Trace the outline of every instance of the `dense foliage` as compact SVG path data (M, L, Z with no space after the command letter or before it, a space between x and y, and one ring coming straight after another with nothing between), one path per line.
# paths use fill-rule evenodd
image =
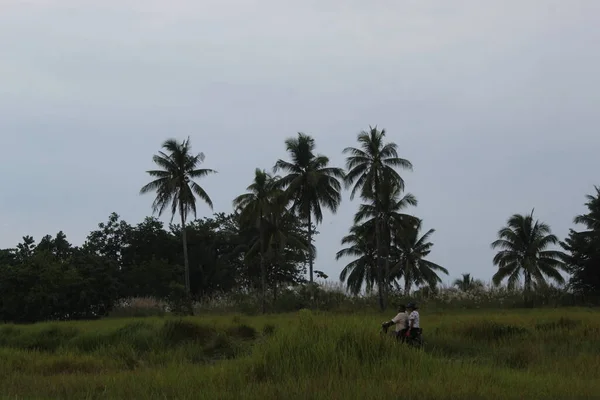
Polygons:
M119 299L135 297L178 298L185 296L183 259L183 250L180 245L181 225L172 225L166 230L161 221L150 217L133 227L113 212L106 223L100 223L99 228L89 234L83 246L74 248L61 231L54 237L46 236L36 244L32 237L26 237L13 249L2 250L0 264L2 279L0 283L0 319L8 321L31 322L39 320L89 318L100 316L111 310ZM254 235L241 225L238 214L217 214L212 217L192 221L186 226L189 250L191 293L196 298L232 291L253 291L260 286L258 257L252 256L246 249L252 246ZM273 262L268 263L266 270L269 288L276 292L278 286L296 285L303 282L305 251L290 244L283 248L285 262L274 268ZM300 226L290 226L301 239L304 232Z
M574 218L574 223L585 226L585 230L582 231L570 230L569 235L561 245L568 253L565 259L568 269L572 276L571 281L571 285L575 291L586 294L600 295L600 187L595 187L596 195L588 195L586 205L589 211L585 214L579 215Z
M346 147L346 170L330 165L329 158L316 152L316 141L302 132L284 142L290 161L280 159L273 166L274 175L257 168L254 179L243 194L233 200L233 211L198 219L196 215L196 196L212 208L211 198L196 180L217 171L198 167L205 155L193 153L189 138L181 143L169 138L153 160L159 169L147 171L153 180L141 189L141 193L155 193L153 211L159 215L168 209L172 218L168 227L152 216L134 226L123 220L115 213L90 233L82 246L72 246L62 231L38 240L26 235L14 248L0 250L0 320L22 322L45 320L96 318L107 314L122 299L148 297L166 300L174 311L191 313L192 301L216 295L260 293L262 311L267 312L267 298L275 301L291 287L299 287L311 302L295 302L297 308L317 304L319 295L313 276L325 278L323 272L312 270L317 252L313 242L325 208L335 213L342 199L342 187L351 188L350 199L359 194L361 201L353 222L336 258L350 259L338 277L350 295L377 293L378 307L384 310L392 296L437 293L441 274L449 274L445 268L431 259L433 229L424 230L425 222L407 211L418 205L417 196L405 192L405 182L396 169L412 170L412 163L398 155L398 145L386 141L386 132L373 127L357 136L358 147ZM574 223L585 226L583 231L572 230L562 244L565 253L555 248L559 241L546 223L534 219L533 214L512 215L491 246L499 250L493 261L498 270L493 279L496 286L507 280L509 290L522 285L526 302L531 303L535 292L549 288L548 278L561 285L567 281L573 292L583 296L600 294L600 188L596 188L596 194L587 196L588 213L576 217ZM464 293L482 288L482 284L466 275L454 284ZM171 223L177 213L181 224Z

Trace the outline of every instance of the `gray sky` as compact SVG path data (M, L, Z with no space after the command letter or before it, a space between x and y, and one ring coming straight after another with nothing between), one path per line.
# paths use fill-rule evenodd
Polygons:
M144 171L153 167L151 158L166 137L191 138L194 150L206 153L205 166L220 171L201 182L212 197L216 211L231 211L231 200L249 185L255 167L271 168L277 158L286 158L283 140L301 130L316 137L317 149L343 167L342 148L355 144L356 133L372 124L387 129L389 139L399 144L400 155L414 162L414 172L404 172L408 190L420 200L415 213L424 219L425 228L436 228L431 258L451 270L449 279L467 272L487 280L494 272L489 244L510 214L534 211L562 237L567 233L574 215L584 211L584 197L599 182L600 37L599 0L486 0L263 1L53 0L0 0L0 133L2 140L0 210L0 247L13 247L23 235L41 236L63 230L74 244L81 244L88 232L115 210L131 224L150 214L151 196L138 196L139 188L149 180ZM315 266L336 279L344 263L333 260L358 203L349 201L347 192L337 216L327 215L317 241L319 253ZM200 215L211 213L202 205Z

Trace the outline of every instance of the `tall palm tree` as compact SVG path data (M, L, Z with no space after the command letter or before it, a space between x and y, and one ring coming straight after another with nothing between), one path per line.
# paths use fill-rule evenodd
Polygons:
M343 269L340 274L340 281L346 282L347 288L354 295L359 294L364 284L365 285L367 293L371 292L377 280L376 261L376 252L373 245L373 233L375 225L370 221L360 225L353 225L350 229L350 233L342 238L341 244L347 246L336 253L336 260L346 257L352 257L355 259L348 263Z
M404 190L404 180L394 168L401 168L412 170L412 165L409 161L398 156L397 145L393 142L385 143L385 130L380 131L375 127L369 127L369 131L362 131L357 137L359 148L349 147L344 149L343 153L348 155L346 162L347 174L345 180L346 188L353 186L350 197L351 201L359 190L362 198L372 200L377 212L377 225L375 231L375 237L378 265L378 285L379 301L381 310L385 310L384 289L383 242L382 223L380 214L382 207L379 194L386 185L393 182L400 190Z
M478 287L482 287L484 283L479 280L472 278L470 274L466 273L467 274L462 274L462 278L454 280L453 286L457 287L460 291L466 292Z
M274 167L274 172L283 171L288 173L278 181L278 186L285 190L285 198L291 201L293 211L306 222L309 245L312 244L312 227L313 217L316 224L321 223L323 218L322 206L335 213L341 201L341 182L345 176L344 172L341 168L329 167L329 158L323 155L315 154L315 140L310 136L299 132L297 137L285 140L286 149L292 161L278 160ZM309 247L308 257L309 265L309 274L311 286L314 281L313 276L313 268L314 256L311 245Z
M551 233L550 225L533 219L533 209L530 215L513 214L507 221L507 225L498 231L498 239L491 243L492 249L499 249L493 260L494 265L498 265L498 270L492 278L494 284L499 285L504 279L508 279L508 287L513 289L519 281L520 276L523 275L524 281L524 292L525 302L529 303L533 285L540 286L546 286L546 276L560 284L565 283L560 271L566 269L562 260L567 255L560 251L547 249L551 246L559 243L558 238Z
M239 196L232 202L235 209L240 211L240 217L242 222L254 225L258 230L258 238L260 261L262 296L262 311L266 313L266 277L265 254L267 250L266 245L266 220L272 210L274 201L275 191L275 179L270 174L263 170L256 168L255 175L253 183L246 188L248 192Z
M153 212L161 216L165 209L170 206L171 216L171 223L178 209L181 219L185 274L185 284L186 292L190 294L190 279L186 229L186 221L190 212L197 217L196 195L213 210L213 204L209 196L203 188L193 180L217 172L211 169L197 168L203 162L205 157L203 153L193 154L189 137L184 141L180 143L175 139L168 139L161 146L166 152L160 151L153 157L153 161L160 169L146 171L150 176L155 179L141 188L140 194L145 194L151 192L156 192L156 197L152 206Z
M391 272L391 278L397 279L404 278L404 292L405 296L409 296L413 283L418 285L425 284L434 287L441 282L437 272L448 274L447 270L441 266L425 259L430 253L434 243L429 241L430 237L436 230L431 229L421 236L419 236L422 224L420 219L417 224L410 228L402 227L398 233L394 235L392 251L396 262Z

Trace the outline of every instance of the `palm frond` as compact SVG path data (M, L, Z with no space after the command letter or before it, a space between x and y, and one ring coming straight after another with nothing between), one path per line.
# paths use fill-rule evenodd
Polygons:
M559 243L558 237L552 234L549 224L534 219L533 211L528 214L514 214L509 217L505 226L498 231L498 239L491 243L491 247L498 250L493 259L493 264L499 267L492 280L496 285L507 279L509 288L514 288L519 281L519 275L532 277L537 285L546 285L546 276L562 284L564 280L559 271L565 268L564 261L567 257L565 253L547 248Z
M204 154L200 153L195 155L191 154L191 146L189 138L180 143L173 139L167 139L162 145L162 150L152 157L153 162L161 169L146 171L150 176L158 178L142 187L139 194L146 194L150 192L156 192L156 196L152 206L153 212L162 215L166 208L170 206L172 220L178 209L184 220L190 212L196 215L196 206L195 195L201 198L212 208L212 203L207 193L192 179L203 177L216 171L208 169L200 169L196 167L204 160Z

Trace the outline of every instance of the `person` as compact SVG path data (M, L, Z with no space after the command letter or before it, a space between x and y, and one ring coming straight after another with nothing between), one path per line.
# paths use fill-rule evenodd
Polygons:
M408 311L408 327L405 333L405 337L413 339L419 337L421 333L420 322L420 316L418 311L418 307L413 303L409 303L406 307Z
M400 305L398 309L398 314L393 318L389 321L383 323L382 327L387 330L391 326L395 324L396 325L395 330L397 338L404 340L403 339L408 327L408 315L406 312L406 308L404 305Z

